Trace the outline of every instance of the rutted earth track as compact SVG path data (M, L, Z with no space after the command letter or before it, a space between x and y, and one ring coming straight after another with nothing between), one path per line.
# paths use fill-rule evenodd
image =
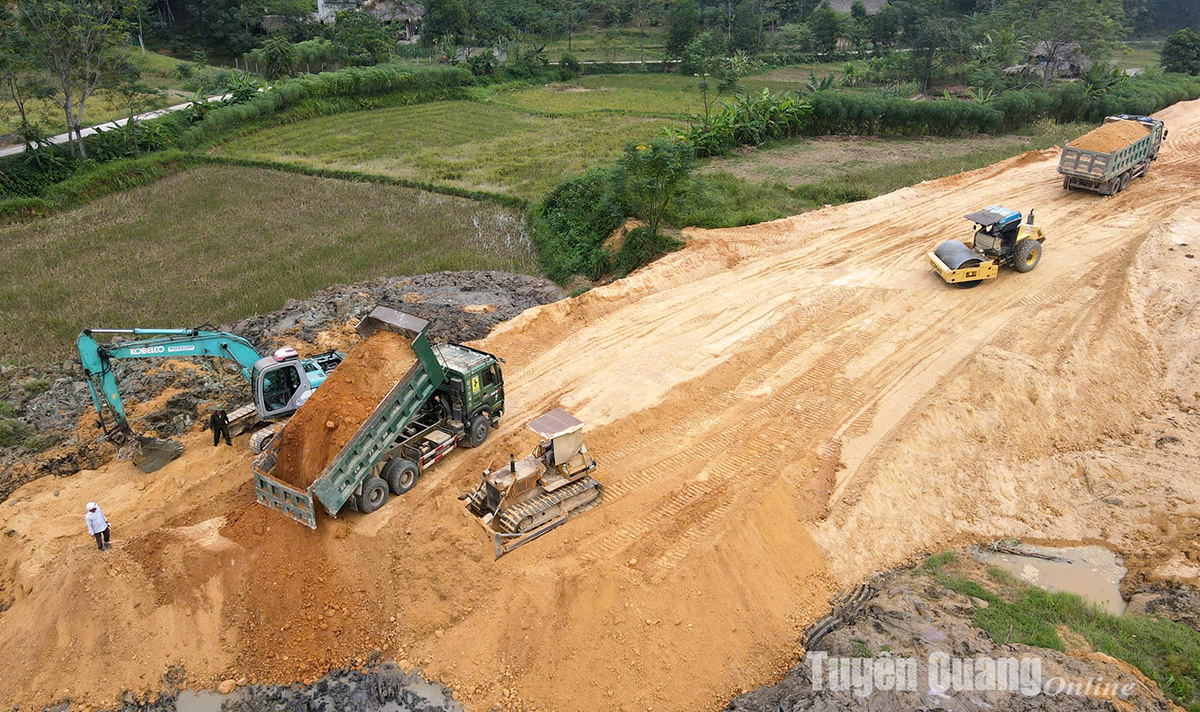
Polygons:
M183 458L155 475L140 475L121 462L65 480L35 481L0 509L0 531L8 532L0 581L0 653L12 668L0 685L0 703L59 699L66 688L91 690L95 702L156 683L168 663L180 663L198 684L226 676L275 681L314 677L327 666L381 651L451 685L469 709L700 709L718 707L739 691L779 678L799 652L795 641L840 586L933 548L984 536L1105 537L1124 547L1153 549L1171 530L1146 524L1154 516L1173 521L1196 511L1197 357L1200 329L1189 244L1200 244L1200 102L1163 111L1170 138L1152 172L1115 198L1064 192L1054 170L1058 152L1046 151L860 203L735 230L698 231L686 248L617 283L527 312L499 327L481 345L507 359L509 415L490 443L431 472L414 491L370 517L351 516L311 533L249 503L249 459L242 451L210 454L196 434ZM551 534L493 564L486 541L455 499L487 464L527 452L535 439L520 426L556 404L583 418L606 492L603 503ZM966 212L997 202L1035 214L1049 236L1041 266L1024 276L1008 270L973 291L949 288L926 267L923 253L944 238L967 236ZM102 560L81 534L78 502L105 501L119 548ZM1165 432L1182 442L1146 456L1137 448ZM1200 578L1200 564L1164 557L1177 576ZM100 651L125 657L107 666L92 661Z

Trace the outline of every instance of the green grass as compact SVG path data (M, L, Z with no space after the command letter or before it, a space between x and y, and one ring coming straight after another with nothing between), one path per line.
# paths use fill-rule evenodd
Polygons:
M571 54L581 61L595 61L599 62L637 60L642 58L639 48L639 33L635 27L620 27L607 31L597 28L588 28L583 32L575 34L570 41L570 49L566 37L546 43L546 52L549 59L556 62L565 54ZM644 59L648 62L661 60L665 52L666 32L665 27L648 27L644 27L644 39L640 40L644 47Z
M541 196L563 178L613 161L628 140L644 140L659 135L670 122L664 119L599 114L559 117L532 115L503 107L463 101L450 101L323 117L265 130L232 140L213 150L221 155L273 160L386 175L534 199Z
M527 111L561 114L575 114L601 111L642 113L673 117L683 117L703 111L696 78L670 74L635 74L631 75L613 75L585 76L568 83L525 88L493 94L489 102Z
M6 335L0 356L1 363L35 363L64 358L80 328L92 326L181 326L224 322L280 308L287 299L304 297L324 287L382 276L464 269L501 269L537 273L521 214L495 205L400 187L342 181L253 168L205 166L91 202L83 207L34 222L0 229L0 332Z
M1063 626L1086 639L1093 649L1130 663L1156 682L1170 699L1192 712L1200 712L1200 631L1157 616L1128 614L1116 616L1074 594L1049 592L1025 584L1014 577L989 570L982 576L982 567L960 564L952 553L929 558L920 569L934 575L945 586L959 593L984 600L989 605L975 609L973 621L997 643L1015 643L1060 650L1065 648L1056 628Z

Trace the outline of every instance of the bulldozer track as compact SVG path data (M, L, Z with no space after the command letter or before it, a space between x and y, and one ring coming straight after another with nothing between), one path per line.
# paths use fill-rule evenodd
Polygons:
M541 494L525 502L520 503L508 508L500 515L499 520L502 528L506 531L512 533L518 533L518 525L524 518L536 515L572 497L582 494L591 489L598 489L602 493L603 489L599 482L590 477L585 477L577 481L551 492Z

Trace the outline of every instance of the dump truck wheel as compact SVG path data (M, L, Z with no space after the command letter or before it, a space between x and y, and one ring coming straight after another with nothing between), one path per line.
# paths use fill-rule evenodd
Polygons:
M1016 253L1013 262L1014 269L1019 272L1024 273L1031 271L1035 268L1040 260L1042 252L1042 246L1036 239L1025 239L1020 241L1016 248Z
M401 495L412 489L416 484L420 474L416 464L406 459L397 458L388 462L384 467L381 473L382 477L387 483L392 495Z
M472 448L477 447L485 441L490 432L490 423L486 416L481 414L475 417L470 423L465 434L466 436L465 445Z
M1066 176L1063 180L1063 189L1066 190L1070 190L1071 187L1070 182L1070 178Z
M388 496L388 485L383 479L373 476L368 476L363 482L361 494L355 496L355 501L358 511L367 514L377 511L386 503Z

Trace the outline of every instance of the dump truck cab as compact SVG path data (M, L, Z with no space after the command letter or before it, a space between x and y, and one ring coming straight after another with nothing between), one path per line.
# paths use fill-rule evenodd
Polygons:
M465 428L465 437L469 445L475 446L482 443L491 428L495 426L503 413L504 403L504 387L502 370L498 359L492 355L467 346L447 343L433 346L434 353L446 372L446 378L437 390L436 397L445 409L448 420L461 422Z

